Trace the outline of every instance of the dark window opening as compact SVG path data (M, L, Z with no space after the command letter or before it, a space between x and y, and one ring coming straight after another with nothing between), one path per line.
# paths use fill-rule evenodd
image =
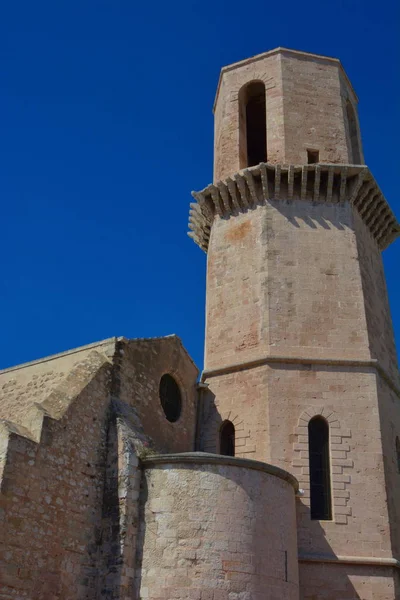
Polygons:
M359 148L358 133L357 123L355 111L352 103L348 100L346 105L348 125L352 158L352 164L361 164L361 157Z
M400 473L400 441L398 437L396 437L396 450L397 468L399 475Z
M220 429L220 454L228 456L235 456L235 429L233 423L229 421L225 421L222 425Z
M329 446L329 426L325 419L321 417L315 417L310 421L308 426L309 442L310 485L311 507L311 519L322 520L332 520L331 495L330 465Z
M307 150L307 158L308 164L314 164L319 163L319 151L315 150Z
M266 108L266 101L265 86L263 82L257 81L249 84L242 89L239 95L239 109L240 121L239 125L240 135L240 158L241 168L253 166L258 164L267 160L267 141Z
M173 422L177 421L181 415L182 402L180 390L178 384L172 376L168 374L164 374L161 378L159 388L159 393L160 401L166 417L168 421Z
M284 552L285 560L285 580L287 583L288 579L288 552L286 551Z

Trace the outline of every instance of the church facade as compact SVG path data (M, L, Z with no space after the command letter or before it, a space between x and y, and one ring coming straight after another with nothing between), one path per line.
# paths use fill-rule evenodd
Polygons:
M355 93L339 60L281 48L222 68L215 103L214 182L192 196L189 234L207 255L205 363L201 376L177 336L133 340L114 338L0 372L0 599L241 600L393 600L400 598L400 379L381 254L400 234L400 227L369 168L364 163Z

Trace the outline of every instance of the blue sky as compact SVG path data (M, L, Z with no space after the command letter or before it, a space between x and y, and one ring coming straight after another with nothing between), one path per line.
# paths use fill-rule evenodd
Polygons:
M138 338L178 333L198 366L202 368L203 350L205 287L205 256L186 235L190 190L202 188L212 180L213 119L211 109L221 66L279 46L340 57L359 97L359 110L366 161L399 219L400 211L398 187L400 4L396 1L377 2L344 0L305 5L294 1L247 4L236 1L139 2L123 0L47 0L2 2L0 14L0 189L1 195L0 368L115 335ZM383 254L398 348L400 344L400 240Z

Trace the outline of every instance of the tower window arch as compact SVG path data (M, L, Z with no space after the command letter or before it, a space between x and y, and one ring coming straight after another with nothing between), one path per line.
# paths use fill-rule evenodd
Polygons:
M396 437L396 443L395 441L396 447L396 460L397 470L400 475L400 441L399 437Z
M310 484L311 512L311 519L322 520L332 520L331 481L329 447L329 426L326 420L320 416L310 419L308 426L309 450Z
M267 160L267 136L266 113L266 97L265 84L261 81L253 81L244 86L239 93L239 142L240 164L241 168L253 166L258 164Z
M231 421L226 420L222 423L219 434L220 438L219 440L220 444L220 454L228 456L235 456L235 427Z
M348 124L349 134L349 138L352 156L352 164L361 164L361 156L359 146L358 133L357 120L355 110L350 100L347 100L346 107L347 118Z

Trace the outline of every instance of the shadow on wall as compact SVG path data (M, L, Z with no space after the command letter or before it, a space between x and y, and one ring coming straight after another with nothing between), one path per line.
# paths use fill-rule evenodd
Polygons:
M390 567L335 563L337 556L327 541L323 522L316 520L311 520L309 507L299 498L297 504L298 539L299 551L299 565L300 597L305 600L318 600L326 597L347 600L364 600L368 597L385 598L392 600L400 598L400 578L397 571ZM331 562L320 562L316 559L321 556ZM395 578L393 591L392 584L393 573ZM347 535L343 524L343 535ZM325 595L328 588L331 595Z
M106 444L107 452L103 498L101 530L99 532L99 538L101 573L98 590L99 598L118 599L120 587L122 559L120 548L120 515L118 491L118 438L116 416L112 413L109 424Z
M139 522L136 553L135 567L134 584L134 598L141 599L140 593L142 578L142 570L144 546L147 526L145 516L145 510L148 499L148 487L146 478L143 470L142 473L140 490L139 513L138 524Z
M309 172L307 188L307 200L302 200L295 194L292 200L287 200L288 194L287 184L282 181L279 195L279 199L269 199L266 205L274 208L290 222L295 228L304 228L304 224L311 229L320 229L329 230L334 229L342 231L352 227L352 206L347 202L339 202L340 191L338 181L334 184L331 201L311 201L314 197L314 180L315 176L314 172ZM243 213L249 213L266 204L260 184L256 184L256 191L257 201L255 205L248 199L249 208L239 208L235 206L230 207L229 213L221 217L224 221ZM321 173L319 198L326 199L328 173ZM294 187L300 194L301 184L301 174L296 174Z
M303 227L303 224L314 230L321 228L325 230L335 229L342 231L352 227L348 216L348 206L346 205L315 203L310 206L310 203L298 200L289 201L283 199L279 200L269 200L268 203L287 219L293 226L299 229ZM222 216L222 220L228 220L237 215L255 210L254 208L248 208L239 210L232 209L232 215ZM257 204L255 208L266 205L264 200Z
M365 600L364 588L367 594L380 594L376 596L393 600L400 597L400 578L396 571L394 596L391 590L393 571L392 567L380 567L345 564L315 562L318 556L334 561L338 558L327 540L323 522L318 520L311 520L309 507L298 497L297 502L297 512L299 560L300 597L304 600L319 600L323 598L350 600ZM198 437L197 451L219 453L218 442L219 432L224 419L219 412L215 402L215 395L209 390L203 390L202 395L201 433ZM388 591L386 596L381 593L380 586L384 586L387 578ZM343 535L346 535L346 526L343 524Z
M224 420L218 411L215 401L215 396L211 390L203 387L199 400L200 411L198 415L198 424L199 429L196 441L196 451L215 453L219 453L219 433Z
M107 443L107 456L104 483L100 564L99 597L110 599L134 598L134 585L139 506L138 502L141 478L141 471L139 467L139 456L158 453L151 439L145 435L139 418L134 408L114 398L111 404Z
M342 598L348 600L364 600L364 596L358 594L350 578L353 574L362 576L363 567L317 562L317 557L321 556L335 560L336 556L332 548L326 539L324 527L319 520L311 520L310 509L302 500L297 498L297 513L299 557L299 578L301 594L301 598L317 600L325 596L325 592L320 596L321 590L330 590L329 598Z
M306 202L298 200L289 201L279 200L270 200L269 204L279 212L283 216L295 227L299 229L305 225L311 229L321 229L328 230L335 229L341 231L353 228L352 222L351 209L348 204L314 203Z

